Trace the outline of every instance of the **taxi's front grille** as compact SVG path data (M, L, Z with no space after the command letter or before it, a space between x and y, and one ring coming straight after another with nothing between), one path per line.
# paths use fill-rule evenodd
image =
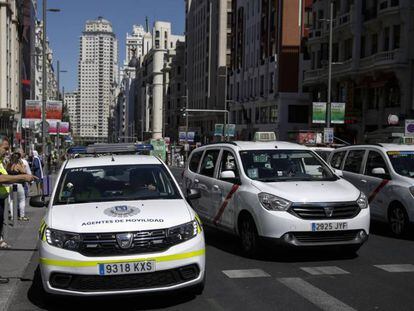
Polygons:
M169 248L171 244L166 236L166 230L156 230L133 232L133 242L129 248L123 249L118 244L116 237L118 233L93 233L81 234L81 241L79 251L83 255L92 257L103 256L117 256L148 253L163 251Z
M342 202L340 203L311 203L307 204L297 203L293 204L290 210L292 214L300 218L309 220L330 219L349 219L354 217L358 215L361 210L356 202Z
M292 235L301 243L305 244L310 243L308 244L315 243L329 243L346 242L350 242L356 240L358 236L359 230L349 230L347 231L321 232L292 232Z
M196 264L190 265L173 269L140 274L103 276L95 275L78 275L59 273L52 274L50 278L50 283L52 287L56 288L82 292L115 291L130 290L166 287L190 281L196 279L201 272Z

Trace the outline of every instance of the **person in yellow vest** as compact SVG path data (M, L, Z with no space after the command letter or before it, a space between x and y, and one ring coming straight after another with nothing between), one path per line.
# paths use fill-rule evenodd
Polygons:
M9 195L10 189L9 185L16 183L33 182L37 177L30 175L26 174L16 175L8 175L8 174L3 164L5 156L6 156L10 148L9 139L3 135L0 139L0 249L4 249L10 247L3 238L4 212L5 214L5 201Z

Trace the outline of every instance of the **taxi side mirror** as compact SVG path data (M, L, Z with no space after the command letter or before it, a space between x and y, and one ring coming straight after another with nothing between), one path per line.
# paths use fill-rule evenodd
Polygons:
M343 177L343 171L342 170L334 169L335 174L340 177Z
M30 198L30 206L40 208L48 206L49 202L49 200L45 198L45 197L41 195L37 195Z
M375 175L386 175L385 169L383 168L375 168L373 169L372 170L372 174Z

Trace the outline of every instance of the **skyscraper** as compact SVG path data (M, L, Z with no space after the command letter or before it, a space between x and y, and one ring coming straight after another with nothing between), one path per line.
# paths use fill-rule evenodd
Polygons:
M118 72L118 65L117 61L118 51L117 40L113 31L112 24L100 16L97 20L90 20L86 22L85 29L80 40L79 77L78 83L79 87L79 103L80 107L79 130L80 137L83 142L107 142L109 134L108 131L108 121L110 109L110 105L114 103L115 96L114 91L117 82Z

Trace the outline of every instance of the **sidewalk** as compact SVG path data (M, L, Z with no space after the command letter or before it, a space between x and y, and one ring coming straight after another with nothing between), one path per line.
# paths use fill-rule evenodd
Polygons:
M31 221L25 222L15 221L15 226L10 226L11 221L6 221L7 225L4 229L4 235L7 242L12 248L5 250L0 250L0 278L8 279L8 282L4 284L0 284L0 311L7 310L17 286L20 282L25 280L24 273L33 255L33 253L37 251L38 231L42 220L46 212L46 208L36 208L29 206L29 200L27 198L26 215ZM30 192L33 196L33 187ZM53 175L52 183L55 179Z

